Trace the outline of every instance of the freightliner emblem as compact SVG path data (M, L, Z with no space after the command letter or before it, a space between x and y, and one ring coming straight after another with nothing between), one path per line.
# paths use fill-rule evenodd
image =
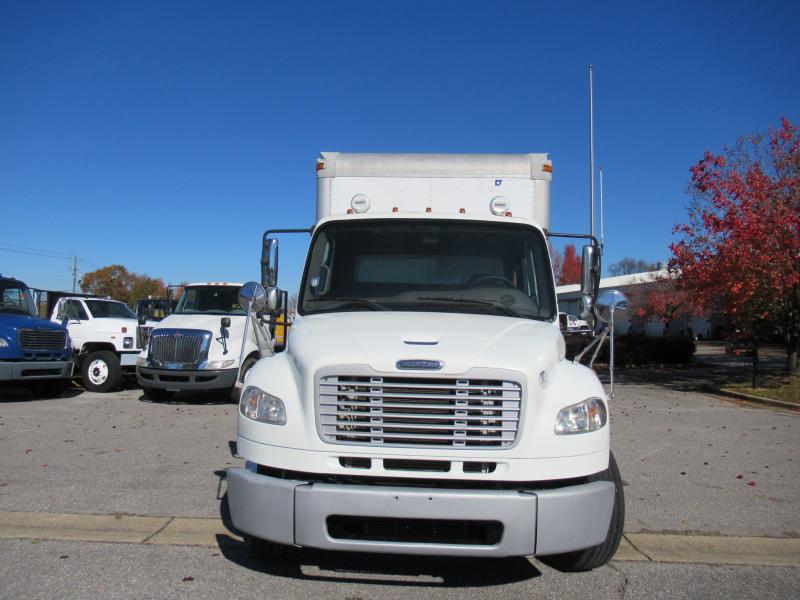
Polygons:
M444 365L443 361L435 360L423 360L418 359L414 360L400 360L396 362L396 368L399 370L441 370Z

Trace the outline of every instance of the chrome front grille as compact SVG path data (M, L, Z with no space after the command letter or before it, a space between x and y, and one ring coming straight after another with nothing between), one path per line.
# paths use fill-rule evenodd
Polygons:
M319 379L317 415L320 433L324 441L335 443L413 447L504 448L514 444L519 429L522 404L522 389L519 383L511 381L478 379L348 376L324 376Z
M32 329L19 329L19 339L20 347L24 350L62 350L66 348L67 344L67 330Z
M200 330L158 328L150 332L148 360L155 366L178 368L189 368L196 367L207 355L212 332Z

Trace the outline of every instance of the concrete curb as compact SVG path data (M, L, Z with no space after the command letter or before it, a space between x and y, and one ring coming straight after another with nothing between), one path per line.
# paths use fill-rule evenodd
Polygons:
M54 540L80 542L128 543L144 545L159 545L217 547L241 544L242 537L228 529L220 518L159 517L124 515L68 514L24 512L0 512L0 539ZM771 566L800 566L800 538L781 538L643 533L626 533L613 560L668 563Z
M800 411L800 405L774 399L760 397L717 387L707 383L706 389L710 392L715 394L767 405L772 406L789 409L789 410Z

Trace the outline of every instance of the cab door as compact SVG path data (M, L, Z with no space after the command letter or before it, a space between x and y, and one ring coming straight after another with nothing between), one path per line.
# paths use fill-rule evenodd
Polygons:
M65 316L68 321L67 325L74 350L79 351L85 341L87 341L90 318L87 311L79 300L69 299L65 303Z

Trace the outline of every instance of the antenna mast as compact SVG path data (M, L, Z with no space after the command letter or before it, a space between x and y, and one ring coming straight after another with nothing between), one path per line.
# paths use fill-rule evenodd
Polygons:
M595 233L595 210L594 193L595 189L594 180L594 125L593 102L593 80L592 65L589 65L589 119L590 123L589 130L589 149L590 158L589 162L590 176L590 232L593 237Z
M604 225L603 190L603 169L601 164L599 167L599 192L600 196L599 198L600 220L600 250L602 255L604 244Z

